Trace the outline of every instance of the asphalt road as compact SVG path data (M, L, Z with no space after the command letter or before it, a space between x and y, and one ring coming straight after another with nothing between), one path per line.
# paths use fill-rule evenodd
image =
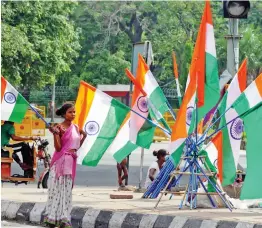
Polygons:
M101 160L97 167L90 167L79 165L77 165L77 172L75 184L82 186L118 186L117 179L117 173L116 162L112 156L106 153ZM138 149L132 153L130 157L129 179L128 184L138 186L139 182L140 171L141 149ZM153 143L148 151L146 148L144 154L143 171L143 181L144 183L148 168L152 162L157 159L152 154L154 150L163 149L168 149L168 142L162 142L160 143ZM49 141L48 151L51 155L54 150L53 143L53 139L51 134L47 130L45 138ZM23 172L19 166L14 162L12 165L12 174L23 174ZM43 165L39 164L37 172L37 178L39 174L43 169Z
M77 165L77 172L75 184L77 185L93 187L98 186L118 186L117 179L117 175L116 162L112 156L108 154L105 154L97 167L86 167L88 166ZM137 149L131 154L130 159L129 178L128 185L138 186L139 182L140 171L141 149ZM154 150L163 149L168 149L168 142L161 142L159 143L153 143L148 151L146 148L144 154L143 171L143 180L142 185L143 187L148 168L152 162L157 159L152 154ZM49 142L49 153L52 154L54 150L53 149L53 139L51 134L48 130L45 137ZM21 168L14 162L12 165L12 174L23 174ZM246 167L246 163L245 154L241 154L240 161L242 166ZM40 164L38 167L37 174L43 170L43 165ZM181 182L182 186L185 182L185 178L184 177Z

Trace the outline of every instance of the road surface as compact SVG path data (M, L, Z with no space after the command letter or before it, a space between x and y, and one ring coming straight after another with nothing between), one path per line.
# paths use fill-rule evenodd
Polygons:
M86 167L88 166L77 165L77 172L75 184L77 185L93 187L98 186L117 186L117 175L116 162L113 157L109 154L105 154L101 160L97 167ZM133 152L130 156L129 183L128 181L128 185L138 186L139 181L140 171L141 149L139 148ZM152 154L154 150L164 149L168 149L168 142L161 142L159 143L153 143L149 150L145 149L145 153L143 167L143 186L145 179L148 168L152 162L157 159ZM53 139L51 133L47 130L45 138L50 142L48 153L52 154L54 150L53 149ZM23 174L23 172L19 166L14 162L12 165L12 174ZM246 167L246 162L245 153L241 153L240 162L245 169ZM43 165L39 164L39 170L37 170L37 176L43 169ZM184 184L183 178L181 184Z

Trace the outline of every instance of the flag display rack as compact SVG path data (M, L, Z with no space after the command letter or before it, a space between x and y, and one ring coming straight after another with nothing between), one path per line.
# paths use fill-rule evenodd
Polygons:
M180 180L183 175L189 175L189 181L183 194L179 207L179 209L182 209L184 204L185 200L190 203L190 209L197 208L197 195L204 195L208 196L210 202L213 207L217 208L218 206L215 199L211 196L219 196L227 208L232 211L233 207L231 203L227 199L223 190L220 184L216 179L215 183L211 178L216 176L216 173L212 172L211 171L206 163L206 156L198 156L198 153L194 149L187 146L189 150L180 159L179 165L170 173L168 181L162 191L160 191L160 196L154 208L157 208L163 196L167 194L171 194L170 199L171 199L173 195L181 195L181 192L175 192L171 190L171 187L176 187L179 183ZM203 181L202 177L204 177L208 182L214 188L215 192L209 192ZM201 185L205 192L197 192L199 187ZM186 161L181 172L180 170L180 166L183 161ZM207 167L206 172L201 166Z

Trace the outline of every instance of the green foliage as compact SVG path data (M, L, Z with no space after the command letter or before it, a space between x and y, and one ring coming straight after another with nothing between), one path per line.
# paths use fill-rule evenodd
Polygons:
M2 12L2 51L1 49L2 60L1 64L2 68L2 73L9 81L15 85L19 85L23 87L39 88L49 83L54 82L55 78L65 72L70 71L70 67L73 63L78 54L80 47L78 40L78 33L72 20L68 20L77 3L33 1L11 2L1 2Z
M140 2L136 1L100 2L95 1L85 2L64 2L24 1L22 2L2 2L2 74L8 78L11 83L25 87L30 85L31 88L39 88L51 83L56 79L58 85L70 86L70 98L75 96L80 80L84 80L94 85L105 84L128 83L123 69L131 66L132 43L149 40L153 43L154 61L153 73L161 86L173 80L172 61L171 53L174 49L176 53L181 86L185 87L195 42L205 2L183 1L144 1ZM262 61L260 51L262 47L262 21L261 16L262 10L262 2L256 2L252 1L249 15L247 20L240 20L240 33L244 35L240 43L240 63L246 55L249 59L248 64L248 73L256 75L261 71ZM226 67L226 41L224 36L228 34L228 20L223 18L222 9L222 3L218 1L212 1L213 22L215 31L217 54L220 74ZM175 86L174 82L169 86Z

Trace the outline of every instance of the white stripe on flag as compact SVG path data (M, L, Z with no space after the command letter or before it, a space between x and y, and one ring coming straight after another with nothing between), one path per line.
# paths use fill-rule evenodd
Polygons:
M218 158L218 153L217 149L213 143L214 142L211 142L206 149L205 149L212 164L215 165L215 162Z
M253 81L244 92L246 97L248 101L250 106L249 108L251 108L258 104L260 101L261 103L261 97L257 87L255 81Z
M7 82L5 93L1 104L1 111L2 119L4 120L8 120L10 117L15 106L17 99L18 95L18 91L10 84ZM10 102L8 102L8 96L10 96L12 98L14 95L15 99L10 99ZM7 94L8 93L10 94Z
M158 83L157 82L151 72L152 71L147 71L147 72L145 76L145 81L144 88L143 88L145 92L146 92L148 97L149 97L154 90L158 87L159 87Z
M125 123L121 128L116 137L108 149L108 151L107 152L113 155L122 148L124 147L129 140L129 124L130 118L128 118L128 119Z
M213 25L212 25L208 23L206 25L206 42L205 51L215 57L216 57L215 40L214 34L214 30Z
M228 90L227 90L228 92L227 97L226 108L229 108L236 100L240 95L241 93L239 85L240 85L238 79L238 75L236 74L229 86Z
M102 91L96 90L92 105L85 121L84 128L84 130L86 125L89 121L93 121L97 124L98 124L99 128L98 132L94 135L88 135L88 133L87 132L87 137L81 147L78 151L78 161L77 159L78 164L82 164L82 162L84 158L91 148L95 142L106 119L111 106L111 102L112 98L109 96L105 96Z
M178 97L181 97L181 93L180 89L179 82L178 78L175 79L177 87L177 91Z
M171 154L172 153L174 152L174 154L176 150L185 142L186 138L180 138L170 143L168 147L168 150Z
M147 118L148 116L148 111L146 112L142 112L138 106L139 105L143 106L142 101L142 99L148 99L145 97L140 93L140 94L137 99L132 109L141 115L141 116L137 114L132 111L130 117L130 141L136 144L138 134L140 130L144 124L145 123L145 119L141 117L142 116L144 117ZM141 103L140 101L141 98Z

